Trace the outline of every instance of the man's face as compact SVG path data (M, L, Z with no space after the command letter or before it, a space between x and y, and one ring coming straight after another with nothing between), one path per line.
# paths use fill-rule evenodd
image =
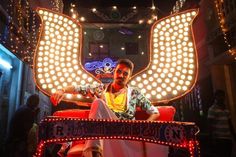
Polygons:
M129 80L129 79L131 75L131 69L125 65L123 64L118 64L115 69L114 74L114 83L115 83L120 86L125 86Z
M221 94L217 96L216 99L216 103L219 105L223 105L224 107L225 95L223 94Z

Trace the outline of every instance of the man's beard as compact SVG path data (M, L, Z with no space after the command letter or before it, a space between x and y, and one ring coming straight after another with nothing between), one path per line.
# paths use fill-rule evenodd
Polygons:
M124 79L118 79L114 82L117 82L115 83L121 86L124 86L125 84Z

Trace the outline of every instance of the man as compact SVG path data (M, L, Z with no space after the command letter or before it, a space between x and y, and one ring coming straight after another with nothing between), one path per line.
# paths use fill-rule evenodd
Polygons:
M230 114L228 109L226 109L226 106L224 102L225 100L225 92L222 90L217 90L214 95L214 100L213 105L209 108L208 112L209 132L211 137L212 149L215 157L231 157L232 145L232 136L233 134L235 139L235 132L234 132L230 117Z
M28 147L27 142L28 134L33 125L39 111L38 104L39 106L39 96L35 94L29 96L27 100L26 105L24 105L17 109L12 118L10 124L9 131L7 139L7 151L9 157L26 157L28 156L27 147Z
M136 106L139 106L149 114L151 115L147 120L154 120L159 117L159 113L156 107L152 106L150 102L140 91L135 88L128 86L127 84L132 74L134 66L130 60L126 59L119 59L114 72L113 82L105 86L101 93L93 91L99 91L101 90L87 89L82 91L81 87L70 86L62 90L57 91L51 98L51 101L55 104L59 103L62 100L64 93L78 93L83 92L81 93L88 92L85 94L91 95L95 95L99 97L92 102L89 118L100 119L114 119L127 120L131 120L135 119ZM84 149L84 153L83 153L85 157L98 157L102 156L103 142L102 140L88 140Z

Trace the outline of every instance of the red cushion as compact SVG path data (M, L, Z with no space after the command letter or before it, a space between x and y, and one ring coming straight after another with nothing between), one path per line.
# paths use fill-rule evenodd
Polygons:
M89 116L89 111L91 110L87 110L73 109L68 109L66 110L58 111L54 112L53 116L66 117L73 117L84 118L88 118Z
M70 109L69 109L67 110L57 111L52 115L54 116L67 117L71 117L88 118L89 116L89 110ZM159 106L157 107L160 113L160 117L156 120L163 121L171 121L175 118L174 117L176 111L174 107L172 106ZM135 116L137 120L143 120L147 119L149 115L146 112L139 109L138 108Z
M163 121L173 121L174 119L174 117L176 110L173 106L159 106L157 107L160 113L160 118L159 116L158 120Z
M173 121L176 110L175 109L173 106L159 106L156 108L158 108L160 115L157 120L160 121ZM139 109L136 112L135 118L138 120L144 120L148 118L150 116L145 112L147 111L143 111Z

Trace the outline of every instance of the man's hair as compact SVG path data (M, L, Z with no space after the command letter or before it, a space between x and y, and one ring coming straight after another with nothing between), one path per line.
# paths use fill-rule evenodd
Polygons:
M120 59L117 61L117 65L122 64L123 64L129 68L131 69L131 74L132 74L134 67L134 65L132 61L128 59Z
M30 106L31 107L37 107L39 103L39 96L37 94L33 94L29 96L27 100L26 105Z
M215 98L221 96L225 96L225 92L223 90L219 89L218 89L214 92L214 96Z

